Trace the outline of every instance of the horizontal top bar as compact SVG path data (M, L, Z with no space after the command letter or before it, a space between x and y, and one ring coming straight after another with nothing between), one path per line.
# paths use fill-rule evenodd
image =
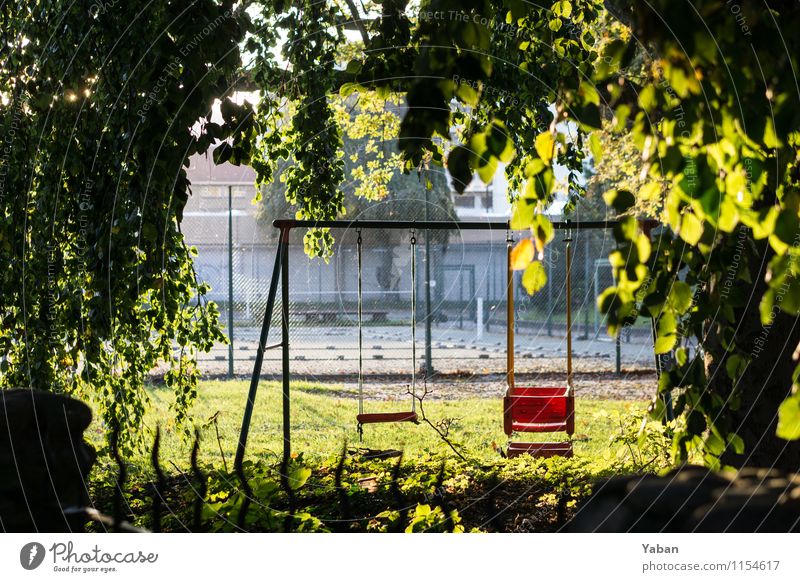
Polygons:
M284 219L278 219L273 222L273 226L282 230L296 228L368 229L404 229L437 230L511 230L509 221L400 221L378 220L337 220L323 221ZM552 222L554 228L563 230L572 229L597 229L612 228L620 221L584 221L580 222L566 221ZM643 222L653 226L658 225L656 221L648 220Z

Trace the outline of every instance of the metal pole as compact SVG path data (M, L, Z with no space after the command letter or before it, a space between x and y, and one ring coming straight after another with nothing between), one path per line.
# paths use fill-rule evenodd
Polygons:
M621 376L621 337L622 331L620 330L616 337L615 341L616 361L616 374Z
M432 362L431 299L431 276L430 278L431 258L430 231L425 231L425 302L426 306L425 329L425 377L430 378L434 374L434 370ZM429 217L429 201L430 195L429 190L426 186L425 191L425 220L428 221Z
M600 331L599 316L598 308L595 302L593 311L594 315L594 338L597 339ZM594 295L595 297L599 296L599 274L597 262L595 260L594 269L593 279L594 287Z
M262 368L264 353L266 348L277 289L278 280L280 276L280 270L284 233L281 232L276 254L267 300L253 371L239 438L235 460L235 466L240 466L243 461L256 397Z
M476 314L476 339L478 340L482 339L483 335L484 317L484 301L483 297L478 297L476 303L477 301Z
M228 187L228 326L229 344L228 375L228 379L232 379L234 375L234 339L233 316L233 230L232 207L232 187L230 184Z
M507 336L507 384L510 391L514 388L514 287L514 280L511 262L511 256L513 243L510 234L507 241L507 285L506 294L507 312L506 316L507 320L506 324Z
M572 265L571 246L571 233L566 240L566 320L567 360L567 385L570 392L573 388L572 353L572 306L571 269Z
M506 231L510 228L508 221L456 221L452 220L436 221L392 220L318 220L279 219L272 222L276 228L326 228L351 230L356 228L371 229L404 230L412 228L418 230L450 230L457 229L461 230L500 231ZM617 225L620 221L588 221L582 222L556 221L551 223L555 230L603 229L612 228ZM657 221L640 221L644 225L657 226Z
M493 295L493 274L494 270L493 265L490 265L486 274L486 280L485 299L490 306L492 301ZM489 324L490 317L484 317L486 331L489 332L490 330L490 322ZM486 316L485 312L483 315Z
M587 340L589 336L589 312L590 306L594 305L595 301L593 296L591 296L589 283L590 279L590 261L589 257L590 253L590 236L587 232L585 236L584 263L584 309L584 329L580 339Z
M458 272L459 280L459 329L463 329L463 322L464 302L463 285L464 281L463 279L462 272Z
M291 456L290 398L289 328L289 231L287 228L284 232L284 239L281 251L281 293L282 303L281 307L282 317L282 368L283 402L283 435L284 441L283 452L284 466L288 463Z

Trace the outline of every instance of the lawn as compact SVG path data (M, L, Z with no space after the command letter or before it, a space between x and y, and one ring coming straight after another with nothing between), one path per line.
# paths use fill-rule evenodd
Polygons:
M320 462L341 451L343 444L379 449L400 449L409 458L438 454L448 457L455 455L429 425L404 423L365 426L363 443L359 445L356 427L357 402L351 389L338 385L326 385L295 382L292 386L292 450L312 462ZM201 383L198 398L193 411L196 422L202 430L200 461L222 465L222 455L231 463L236 449L249 382L238 381L208 381ZM500 455L494 448L505 445L507 438L502 429L502 400L498 399L473 399L424 402L424 412L430 420L454 419L449 436L465 448L469 457L479 461L487 461ZM578 400L576 404L576 456L598 458L607 453L610 438L619 434L624 417L644 410L646 404L642 402L603 400ZM255 459L270 458L279 459L282 449L282 420L281 385L276 382L261 382L257 398L247 448L248 457ZM176 427L169 409L171 394L167 388L151 387L150 394L153 405L147 419L149 428L162 427L162 458L183 467L187 466L191 447ZM365 401L365 411L376 412L405 410L410 404L408 397L396 402ZM98 422L90 428L91 439L98 445L102 444L104 430Z
M343 445L404 451L398 489L411 505L435 505L435 494L447 491L449 507L466 528L484 531L519 531L521 520L537 531L559 527L577 500L589 493L597 479L620 472L630 472L646 464L646 452L636 452L635 417L645 409L644 402L577 399L574 459L503 459L500 453L508 438L502 432L501 398L425 402L424 411L431 422L452 419L449 438L459 445L467 460L460 459L429 425L402 424L365 426L364 442L359 446L355 420L358 405L349 387L296 382L292 386L292 422L293 468L306 487L298 487L295 495L283 495L278 477L282 446L281 388L278 382L263 382L260 386L247 449L247 474L260 501L246 523L247 529L272 530L284 528L274 512L284 516L289 505L299 516L291 529L338 529L342 490L347 491L355 519L349 520L349 530L363 531L389 525L398 516L387 512L393 506L392 472L397 460L366 461L349 454L337 486L334 475ZM206 505L205 511L213 520L205 529L237 529L230 524L242 501L241 489L232 468L248 386L247 381L206 381L201 384L193 416L203 432L199 460L209 478L209 494L217 503ZM162 427L161 464L169 479L169 516L164 529L185 529L186 515L194 497L189 478L191 443L175 425L169 410L170 392L156 385L149 390L153 405L147 419L149 428ZM129 470L129 518L140 525L148 526L153 473L147 453L125 460ZM108 510L116 466L108 456L100 456L95 474L95 495L101 508ZM403 410L409 400L399 402L365 401L366 411ZM90 429L91 438L100 446L105 435L97 422ZM432 516L420 517L426 530L441 526L442 514L438 522ZM412 529L416 510L399 518ZM490 490L494 510L474 500L485 499Z

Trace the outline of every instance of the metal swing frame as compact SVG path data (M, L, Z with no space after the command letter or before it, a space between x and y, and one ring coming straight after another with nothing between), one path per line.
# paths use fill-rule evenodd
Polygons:
M343 220L321 221L282 219L273 221L273 226L280 231L263 320L237 447L235 466L240 467L243 462L266 350L282 349L282 401L283 457L285 463L291 458L291 421L289 307L289 252L291 230L298 228L326 228L336 230L366 230L370 229L427 231L438 230L474 230L503 232L507 233L513 231L508 221L395 221L379 220L347 221ZM616 225L618 221L598 221L568 222L552 222L555 230L609 229ZM281 342L268 344L271 320L280 281L281 299ZM649 221L651 228L656 223Z

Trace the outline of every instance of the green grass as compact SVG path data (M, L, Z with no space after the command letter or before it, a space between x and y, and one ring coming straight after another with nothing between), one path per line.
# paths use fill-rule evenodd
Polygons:
M308 483L296 489L292 522L285 522L292 501L278 477L282 448L281 385L275 381L261 383L248 442L245 473L258 501L247 515L246 528L251 531L370 531L375 530L442 531L455 524L444 519L444 505L427 515L428 506L447 503L447 511L469 531L553 531L561 527L599 479L621 472L658 469L658 463L644 462L662 455L651 448L631 455L637 447L638 416L644 410L644 402L577 400L574 459L502 458L498 452L508 440L502 431L502 397L426 402L425 413L432 422L454 418L449 437L463 447L467 460L459 459L430 426L404 423L366 426L363 446L375 449L402 449L404 454L396 482L393 477L396 459L370 461L350 454L342 464L341 487L336 485L336 469L344 441L352 447L359 446L356 428L357 401L350 387L295 382L292 386L292 445L299 457L291 462L290 472L303 471ZM232 531L244 499L238 478L231 472L249 382L243 381L203 381L193 413L203 432L200 463L207 478L203 530ZM176 426L168 405L173 397L164 387L151 387L147 428L162 427L160 462L168 480L165 496L168 513L162 525L165 531L184 531L191 521L193 503L198 498L189 464L191 444ZM125 501L129 518L136 526L149 527L154 475L147 452L125 458L129 476L125 486ZM92 479L91 494L100 511L112 512L117 467L107 455L101 455ZM365 401L365 411L397 411L409 406L409 396L392 402ZM89 430L90 439L102 446L106 435L98 421ZM405 505L413 509L405 516L396 512L396 484ZM348 514L343 516L342 495L348 499ZM444 491L444 498L436 498L437 491ZM406 391L399 386L398 398Z
M359 408L352 390L339 385L322 385L295 381L291 387L292 451L303 454L309 462L321 462L340 452L344 442L359 447L355 418ZM230 466L234 456L249 385L247 381L208 381L201 383L193 414L202 431L201 461L221 466L223 453ZM429 401L424 404L425 414L433 423L448 418L455 419L450 431L450 438L464 447L471 458L480 461L498 457L493 445L503 447L508 439L502 430L502 401L499 397L488 399L467 399L455 401ZM575 454L580 457L601 458L608 449L610 438L620 432L621 418L644 410L643 402L577 399L576 408L576 433ZM278 460L282 450L282 404L280 383L264 381L260 384L247 447L248 459ZM397 423L365 426L362 446L374 449L401 449L407 459L435 454L453 456L452 452L433 429L426 424ZM166 463L173 462L184 469L188 464L191 446L182 436L170 414L171 393L166 388L154 387L150 390L153 405L147 417L148 428L162 428L161 458ZM406 411L410 405L410 396L403 397L405 386L398 386L397 401L365 401L365 412ZM104 436L102 428L96 424L91 429L92 440L100 444ZM216 415L216 425L207 421ZM218 442L215 427L220 431Z

